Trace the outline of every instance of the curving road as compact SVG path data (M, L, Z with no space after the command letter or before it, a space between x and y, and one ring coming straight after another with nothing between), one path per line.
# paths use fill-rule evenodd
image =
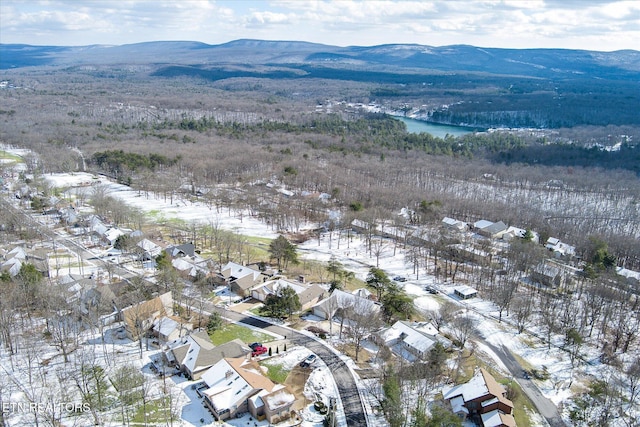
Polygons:
M265 321L228 310L209 304L205 309L209 311L215 310L222 316L283 336L295 344L304 346L319 356L329 368L335 380L343 407L348 427L368 427L367 419L356 382L351 371L343 360L323 344L305 335L291 329L269 323Z
M523 376L523 369L511 353L507 347L503 345L500 347L493 345L487 341L482 342L489 347L497 355L520 385L524 393L528 396L539 412L546 420L551 427L565 427L566 425L562 419L554 403L542 395L539 389L530 379Z

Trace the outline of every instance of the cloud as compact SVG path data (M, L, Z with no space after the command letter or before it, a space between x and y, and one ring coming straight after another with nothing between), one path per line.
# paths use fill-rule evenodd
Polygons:
M289 23L289 19L288 15L280 13L275 13L266 11L264 12L252 12L247 18L245 22L248 27L260 27L272 25L283 25Z
M241 38L257 38L306 41L340 45L368 45L392 43L416 43L428 45L467 44L491 47L559 47L609 50L624 48L636 48L640 35L640 1L576 0L485 0L481 1L323 0L238 1L232 0L96 0L81 2L73 0L26 1L21 0L1 0L2 26L0 42L43 44L119 44L155 40L194 40L209 43L220 43Z

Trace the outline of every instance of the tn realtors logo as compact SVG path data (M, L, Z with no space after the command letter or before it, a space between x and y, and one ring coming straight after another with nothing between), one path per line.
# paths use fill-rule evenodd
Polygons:
M59 403L19 402L2 402L0 403L3 414L18 413L44 413L77 412L85 412L90 411L90 403L81 403L73 402Z

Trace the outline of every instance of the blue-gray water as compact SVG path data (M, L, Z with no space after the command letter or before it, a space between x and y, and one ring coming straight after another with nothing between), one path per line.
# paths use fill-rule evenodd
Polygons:
M443 138L448 134L455 136L461 136L467 134L472 133L474 129L463 127L446 125L434 124L419 120L398 116L393 117L406 123L407 131L410 133L416 133L425 132L437 137Z

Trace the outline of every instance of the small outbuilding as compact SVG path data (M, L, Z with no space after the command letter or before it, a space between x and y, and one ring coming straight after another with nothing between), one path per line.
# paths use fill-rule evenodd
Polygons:
M473 298L477 296L477 290L469 286L463 285L465 286L459 286L455 288L454 289L454 294L461 299L465 300Z

